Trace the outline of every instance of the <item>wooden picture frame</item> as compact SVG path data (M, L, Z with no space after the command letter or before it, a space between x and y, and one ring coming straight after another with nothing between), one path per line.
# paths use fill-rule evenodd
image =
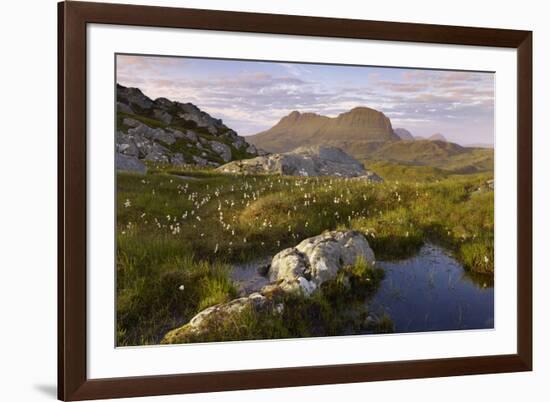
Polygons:
M532 32L525 31L325 18L143 6L71 2L58 3L58 265L58 397L62 400L77 400L297 386L475 374L532 371ZM86 26L90 23L228 31L413 42L497 47L517 49L517 186L517 256L517 354L389 362L255 370L120 378L91 379L87 378L86 299L87 240L86 73Z

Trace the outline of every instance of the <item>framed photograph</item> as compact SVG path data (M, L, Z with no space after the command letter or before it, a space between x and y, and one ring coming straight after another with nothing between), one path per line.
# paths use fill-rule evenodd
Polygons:
M96 3L59 2L59 363L59 399L76 400L522 371L532 369L532 32L525 31Z

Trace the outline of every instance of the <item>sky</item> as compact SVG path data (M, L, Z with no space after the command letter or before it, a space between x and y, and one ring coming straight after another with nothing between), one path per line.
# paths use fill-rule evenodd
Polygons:
M311 112L332 117L358 106L367 106L383 112L391 120L393 128L405 128L414 135L426 137L441 132L448 140L462 144L493 144L494 132L494 74L486 72L469 72L380 67L313 64L195 58L117 55L117 82L125 86L138 87L150 98L164 97L182 102L191 102L214 117L223 119L225 124L242 135L251 135L270 128L291 111Z

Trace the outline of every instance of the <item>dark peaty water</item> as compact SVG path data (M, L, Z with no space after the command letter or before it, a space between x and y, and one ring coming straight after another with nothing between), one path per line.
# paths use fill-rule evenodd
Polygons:
M472 329L488 329L494 327L494 289L488 281L471 278L465 272L462 266L442 249L433 245L425 245L417 255L409 259L393 262L377 262L385 271L386 275L379 289L369 302L369 310L379 315L385 312L391 317L395 327L395 332L409 332Z
M379 316L387 313L394 323L395 333L411 332L472 329L489 329L494 327L494 291L491 283L486 279L473 278L466 273L461 265L444 250L434 245L425 245L418 254L408 259L392 262L379 260L376 265L383 268L386 275L378 290L367 302L368 311ZM252 262L235 265L230 276L237 285L242 296L258 291L270 281L267 277L259 274L258 267L269 264L271 257L266 257Z

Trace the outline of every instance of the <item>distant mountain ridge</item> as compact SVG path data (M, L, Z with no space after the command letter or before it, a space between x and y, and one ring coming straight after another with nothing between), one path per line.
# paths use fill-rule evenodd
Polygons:
M397 135L403 140L414 140L414 137L410 131L406 129L402 128L396 128L393 130L396 135Z
M415 136L406 128L393 128L390 119L381 112L371 108L361 106L354 108L335 117L329 117L314 113L302 113L294 111L284 117L271 128L255 135L246 137L247 141L269 152L280 153L287 153L299 147L310 146L338 147L360 161L385 161L393 163L432 166L466 173L489 170L493 168L493 150L467 147L451 142L441 133L436 133L427 138Z
M269 152L287 152L301 146L336 146L350 152L359 145L363 148L373 148L390 141L399 141L400 137L394 133L390 119L381 112L367 107L356 107L333 118L313 113L302 113L295 111L284 117L274 126L268 130L251 136L246 137L247 141Z

